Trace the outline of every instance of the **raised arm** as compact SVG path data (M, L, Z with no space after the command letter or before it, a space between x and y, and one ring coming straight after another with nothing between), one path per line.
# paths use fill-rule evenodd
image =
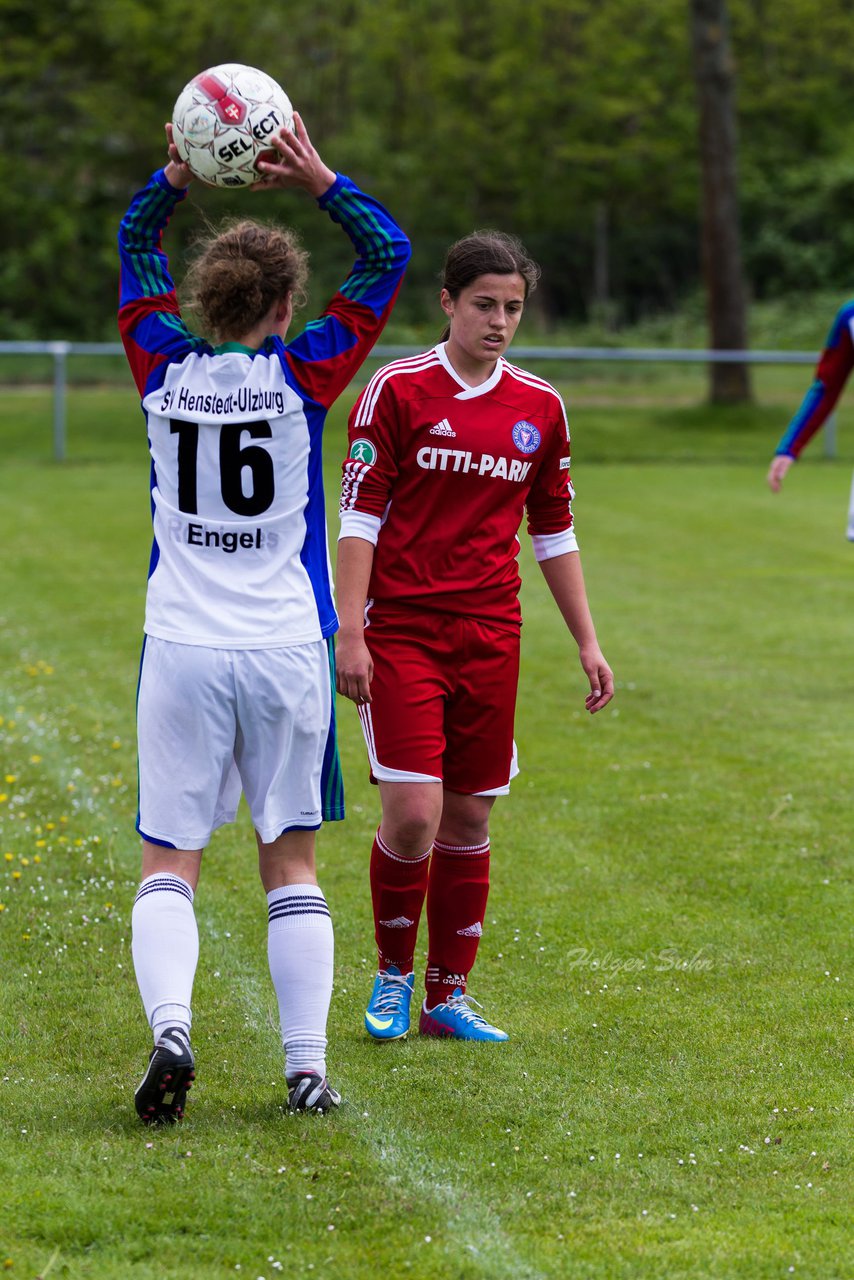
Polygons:
M185 197L191 176L186 166L179 163L170 139L170 158L166 166L154 173L146 186L134 196L119 228L120 286L118 326L139 395L144 396L154 371L164 362L181 358L190 351L204 345L201 339L192 334L183 322L166 256L161 247L162 236L175 208Z
M344 390L372 348L388 319L410 256L409 240L388 212L377 200L359 190L349 178L332 172L316 154L301 118L294 114L295 134L282 131L274 141L281 159L272 164L259 161L258 167L268 175L268 180L257 187L262 190L270 186L298 186L317 197L320 208L345 230L358 256L350 274L319 317L286 347L286 358L297 381L313 400L328 407Z

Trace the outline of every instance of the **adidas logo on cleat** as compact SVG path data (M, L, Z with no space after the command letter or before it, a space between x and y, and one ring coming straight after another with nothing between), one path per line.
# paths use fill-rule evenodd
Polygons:
M457 931L457 936L472 937L481 937L483 932L481 922L475 922L475 923L467 927L461 929Z
M446 437L456 437L456 433L451 426L447 419L443 419L442 421L430 428L429 434Z
M410 919L404 916L400 916L395 918L387 920L380 920L380 926L395 929L402 929L410 927L414 922Z

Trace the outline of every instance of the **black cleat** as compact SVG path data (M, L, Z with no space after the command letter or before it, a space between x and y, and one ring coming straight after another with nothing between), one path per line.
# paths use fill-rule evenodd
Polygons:
M306 1072L298 1075L288 1078L288 1109L291 1113L302 1112L311 1112L322 1114L340 1106L342 1096L328 1083L327 1079L314 1072Z
M169 1027L161 1034L152 1051L146 1072L135 1093L135 1106L140 1119L147 1124L175 1123L183 1118L187 1093L195 1078L195 1064L187 1033L181 1027Z

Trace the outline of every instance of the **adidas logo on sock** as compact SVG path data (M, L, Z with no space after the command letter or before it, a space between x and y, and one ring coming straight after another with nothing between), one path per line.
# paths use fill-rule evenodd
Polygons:
M455 437L456 433L451 426L447 419L443 419L442 421L430 428L429 434L448 437Z
M457 936L472 937L481 937L483 932L480 922L476 922L470 926L461 929L457 931Z
M410 919L404 916L400 916L389 920L380 920L380 926L395 929L402 929L410 927L414 922Z

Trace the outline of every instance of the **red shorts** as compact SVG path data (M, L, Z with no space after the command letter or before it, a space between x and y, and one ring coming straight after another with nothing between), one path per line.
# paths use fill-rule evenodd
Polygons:
M365 637L374 665L370 704L359 709L374 780L383 781L442 781L449 790L465 794L500 794L508 791L510 779L517 773L513 727L519 668L520 634L466 617L399 606L373 605L369 611Z

